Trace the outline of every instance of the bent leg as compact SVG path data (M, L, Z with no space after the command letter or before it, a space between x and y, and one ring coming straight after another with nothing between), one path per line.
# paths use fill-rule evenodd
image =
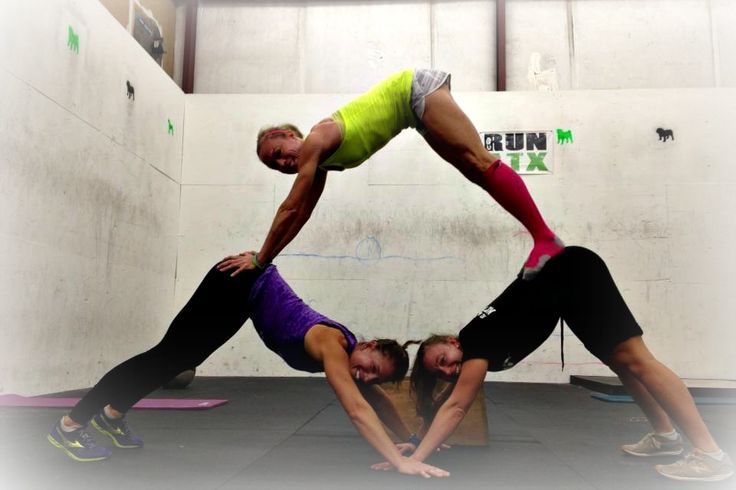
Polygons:
M467 116L455 102L448 87L444 86L425 97L425 109L421 119L426 131L426 139L435 152L454 166L470 180L483 188L506 210L522 223L530 233L534 241L534 247L524 265L526 278L531 277L542 267L547 260L561 251L563 246L546 224L521 177L514 171L485 149L480 140L478 131Z
M646 390L656 402L676 423L697 449L708 452L717 452L719 448L709 431L698 411L693 399L682 380L672 371L654 358L645 345L641 337L633 337L618 345L611 356L611 366L615 366L614 371L622 370L631 374ZM642 406L645 411L652 408L651 402L646 408Z

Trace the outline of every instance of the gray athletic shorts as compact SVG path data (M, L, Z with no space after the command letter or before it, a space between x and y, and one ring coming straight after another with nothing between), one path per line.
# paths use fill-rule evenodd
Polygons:
M417 119L417 131L424 136L426 130L421 123L421 119L425 109L425 97L446 84L450 89L451 78L450 74L442 71L430 69L415 69L412 81L410 105Z

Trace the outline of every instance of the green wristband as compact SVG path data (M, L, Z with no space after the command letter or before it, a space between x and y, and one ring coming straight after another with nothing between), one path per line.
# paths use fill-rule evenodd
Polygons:
M251 263L252 261L252 265L259 269L263 269L264 267L264 265L260 264L257 257L257 254L254 254L253 253Z

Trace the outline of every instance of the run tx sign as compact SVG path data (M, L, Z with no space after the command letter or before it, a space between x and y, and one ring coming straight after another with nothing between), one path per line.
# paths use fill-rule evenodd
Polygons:
M554 130L546 131L520 131L498 132L481 132L480 135L486 150L496 154L517 172L521 174L551 174L554 167Z

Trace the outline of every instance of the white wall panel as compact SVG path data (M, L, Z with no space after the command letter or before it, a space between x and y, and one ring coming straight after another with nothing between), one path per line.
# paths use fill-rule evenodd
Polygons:
M431 62L430 27L430 8L425 2L335 3L310 3L304 8L305 24L302 56L305 81L304 91L308 93L345 93L363 91L387 75L405 68L429 66Z
M711 18L713 33L714 56L716 65L716 72L718 80L718 86L731 87L736 86L736 51L733 46L736 46L736 32L733 28L734 23L736 23L736 2L728 0L711 0Z
M90 386L112 366L158 341L168 322L173 305L178 224L183 113L183 94L98 2L63 0L49 2L6 2L0 24L5 37L0 46L0 185L0 310L3 316L2 339L13 339L0 344L0 391L33 394ZM79 37L79 54L67 47L67 27L72 24ZM136 102L126 97L125 79L136 83ZM175 135L167 135L167 118L174 122Z
M24 81L91 126L132 153L149 162L176 182L180 179L183 111L183 93L170 78L161 76L161 69L136 42L131 42L131 36L100 3L77 0L9 1L0 19L0 27L7 37L0 45L0 54L6 71ZM79 53L72 51L67 45L69 26L79 35ZM135 102L127 97L126 81L130 81L135 88ZM174 135L168 134L168 119L174 124Z
M282 1L270 2L248 2L215 1L201 3L198 11L194 92L200 93L298 93L303 91L301 59L301 37L303 9L300 2L295 3Z
M433 53L432 66L441 70L453 73L452 87L456 90L469 91L493 90L496 85L496 16L495 1L484 0L479 1L445 2L430 2L432 30L432 47ZM431 66L427 64L419 67Z
M571 72L570 68L571 58L569 36L571 28L568 18L568 7L572 4L564 0L537 1L533 0L515 0L506 2L507 68L507 90L566 90L571 88Z
M297 0L293 2L201 0L195 84L197 93L352 93L364 90L370 83L399 68L429 66L453 72L455 89L466 91L493 90L496 84L496 4L495 0L471 0L371 2ZM736 7L727 0L517 0L506 2L507 90L549 90L733 86L735 67L732 26L736 20Z
M637 0L601 0L593 1L579 0L573 3L574 33L574 56L575 62L572 88L610 88L706 87L714 86L711 26L708 1L702 0L651 0L644 2Z

